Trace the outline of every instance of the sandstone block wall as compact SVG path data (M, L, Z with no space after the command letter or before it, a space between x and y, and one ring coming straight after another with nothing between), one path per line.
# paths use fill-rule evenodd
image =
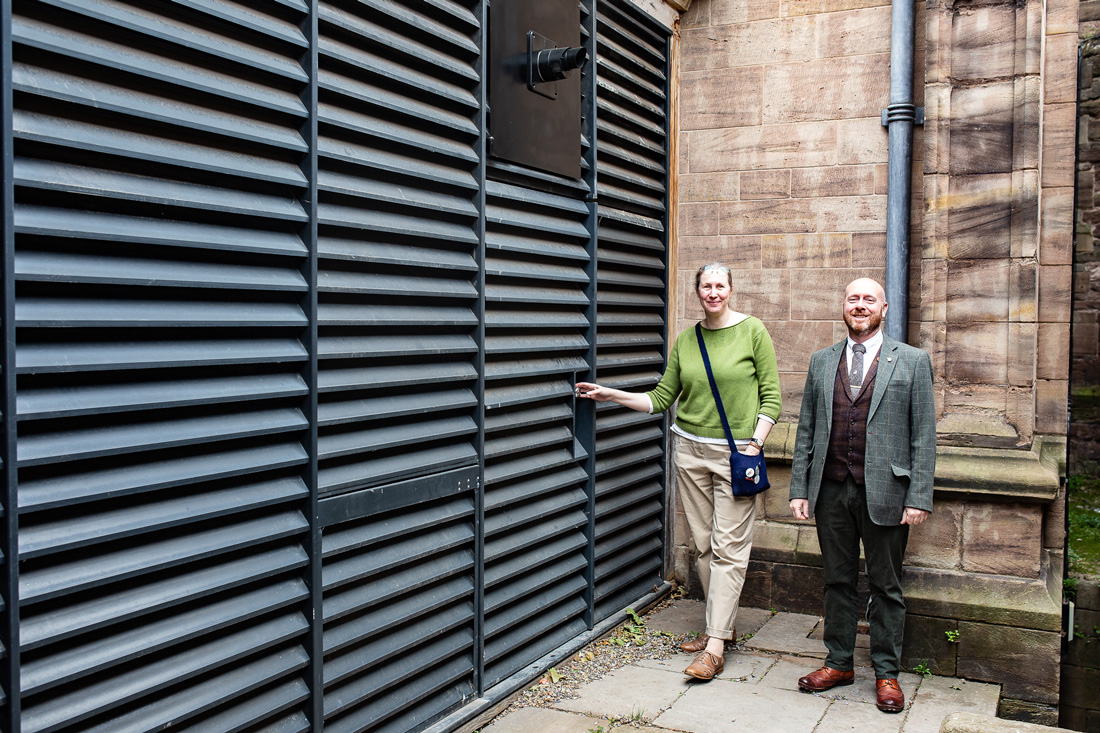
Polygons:
M884 0L820 0L811 3L782 0L695 0L683 17L680 68L678 267L677 332L700 317L691 279L700 264L721 259L735 269L734 308L761 318L769 328L778 352L786 420L796 420L809 355L844 336L839 307L845 285L858 276L884 277L887 139L879 114L888 102L889 78L890 5ZM919 222L923 194L918 163L914 168L913 206ZM919 313L919 277L913 291L912 317ZM918 127L914 148L918 162L923 148ZM914 263L919 267L919 247L914 248ZM919 49L916 68L924 68Z
M1060 479L1066 437L1073 242L1076 0L932 0L916 4L916 104L925 108L926 125L915 130L910 242L910 308L906 315L910 341L933 355L940 441L935 509L931 520L913 533L907 559L911 630L906 663L927 662L939 671L1004 682L1008 715L1045 723L1056 719L1064 508ZM886 0L694 0L682 17L679 82L677 250L673 331L689 328L701 315L692 291L694 270L708 261L723 260L735 271L733 307L763 319L776 345L783 392L783 416L768 442L773 489L761 498L744 603L820 613L821 563L813 525L790 521L785 493L808 357L846 335L839 313L843 287L857 276L884 276L887 137L879 112L888 104L890 7ZM691 555L679 515L673 565L681 578L690 574ZM957 644L946 639L946 630L960 631Z

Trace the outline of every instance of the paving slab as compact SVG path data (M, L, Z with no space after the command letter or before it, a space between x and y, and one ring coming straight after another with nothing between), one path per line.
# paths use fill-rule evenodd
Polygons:
M819 616L790 613L779 613L766 622L754 636L745 643L746 647L759 650L801 655L824 659L827 651L822 640L808 638L821 620Z
M775 662L774 656L728 650L725 656L723 672L717 676L721 679L736 680L753 683L758 682ZM668 658L639 660L635 665L647 668L680 674L694 660L695 655L678 653Z
M588 733L592 730L602 726L606 731L609 727L609 722L606 718L581 715L557 710L533 707L527 707L518 709L498 717L488 726L482 729L483 733Z
M736 628L739 638L746 635L755 635L773 616L772 612L768 609L749 608L741 607L736 617Z
M705 603L695 600L681 599L648 617L647 625L651 630L667 632L679 636L685 635L691 632L702 632L705 628Z
M794 691L799 691L797 680L801 677L817 669L821 666L820 660L810 658L789 656L778 657L775 664L768 669L766 673L760 681L760 685L773 688Z
M703 601L683 599L648 617L647 624L650 629L669 633L679 636L694 632L702 632L705 628L706 605ZM739 609L736 619L736 629L738 636L755 634L772 616L770 610L744 607Z
M684 693L672 706L652 722L658 727L693 733L728 733L732 731L781 731L785 733L811 733L828 708L830 702L794 692L738 682L719 679L693 687Z
M875 675L872 669L856 667L855 672L855 680L851 686L839 687L820 693L815 694L830 699L864 703L874 705L877 699L875 680ZM899 674L898 681L906 700L907 707L912 703L921 680L919 675L904 672Z
M863 733L899 733L902 729L904 714L889 714L881 711L873 704L843 700L835 700L829 707L817 730L832 733L840 731L859 731Z
M632 665L614 671L601 679L589 683L580 688L578 697L559 701L552 705L556 709L587 714L621 718L638 717L650 722L662 710L671 705L697 681L681 673Z
M904 733L938 733L943 719L952 712L967 712L995 716L1000 694L1000 685L973 682L951 677L930 676L923 679L913 697L902 729Z

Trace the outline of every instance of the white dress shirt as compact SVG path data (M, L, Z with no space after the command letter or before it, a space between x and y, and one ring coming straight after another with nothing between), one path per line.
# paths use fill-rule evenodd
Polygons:
M864 381L866 381L866 376L879 352L883 341L883 332L881 326L873 336L863 343L865 350L863 365L863 369ZM850 375L853 356L853 347L855 343L849 335L846 345L846 363ZM854 396L858 394L859 390L853 387L852 391Z

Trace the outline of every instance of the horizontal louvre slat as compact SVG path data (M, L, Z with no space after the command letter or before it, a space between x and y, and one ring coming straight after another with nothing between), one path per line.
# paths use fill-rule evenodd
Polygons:
M160 658L130 672L94 683L68 694L52 699L46 704L23 709L23 727L27 732L51 730L63 722L79 722L94 714L101 714L125 703L155 692L180 679L192 678L241 659L257 650L269 648L304 634L308 627L306 619L298 612L252 626L242 631L180 653ZM290 654L279 655L287 666L280 670L273 670L270 664L261 667L267 677L304 667L307 661L304 650L295 647ZM209 685L207 689L211 695L225 694L225 687ZM195 696L199 690L193 687L188 697ZM158 705L158 710L163 714L166 707ZM126 724L112 721L111 726ZM233 675L241 675L238 668ZM120 730L109 726L108 730Z
M124 467L26 481L21 484L19 496L21 512L45 510L98 499L115 498L131 494L175 487L195 482L220 479L270 469L284 468L304 463L308 458L300 443L286 443L224 452L207 452L198 456L136 464Z
M306 420L300 411L292 408L277 409L159 422L139 423L26 436L19 442L19 464L28 466L58 461L97 457L234 439L268 435L306 428Z
M205 263L183 263L167 261L54 252L36 252L17 254L15 265L16 278L21 281L30 281L171 287L214 288L303 292L309 288L298 271L277 268Z
M250 670L257 674L234 678L235 686L223 686L223 680L218 679L203 686L213 690L228 689L235 693L239 690L250 693L241 696L239 704L189 724L188 733L222 733L226 731L243 730L258 723L267 723L271 716L284 713L283 717L262 729L282 733L307 733L310 729L309 720L303 712L289 709L307 703L309 695L308 685L304 679L291 677L280 685L258 692L254 691L258 682L262 682L265 674L271 674L272 662L289 661L286 654L265 659L254 665L250 665ZM280 664L277 668L289 671L298 667L296 660L292 665Z
M379 485L408 476L427 475L458 466L477 464L477 454L469 443L461 443L437 446L419 451L414 447L397 455L387 456L323 468L319 473L319 488L322 493L346 491L371 485Z
M41 419L148 409L158 409L168 406L177 407L298 396L308 393L308 387L300 376L295 374L219 378L202 380L137 383L126 385L93 385L82 387L39 389L22 391L17 397L19 419Z
M176 85L181 89L221 97L230 102L243 103L276 112L305 118L307 111L303 103L295 94L245 79L162 56L138 48L93 37L73 30L50 26L38 20L15 16L12 23L13 41L70 58L70 62L94 64L115 71L146 78L159 84Z
M84 516L74 520L65 520L30 526L20 533L19 542L20 557L26 558L107 541L119 537L131 537L185 524L198 522L266 507L296 498L303 499L309 494L306 488L298 478L286 478L254 485L235 486L228 490L198 494L156 502L140 507Z
M167 138L114 129L106 127L30 113L20 112L13 116L13 136L20 139L128 157L141 163L159 166L176 166L224 176L240 176L256 180L286 185L304 185L306 181L299 168L290 164L241 153L214 149L204 146L180 142Z
M139 10L111 0L99 0L95 5L87 5L69 0L41 0L50 5L86 15L90 19L108 23L115 27L146 35L159 42L174 44L221 59L260 69L304 84L308 79L300 66L290 60L262 51L259 47L249 46L240 41L215 34L210 27L188 27L175 18L171 23L149 11ZM305 41L292 26L281 24L283 40L302 46L306 45Z
M293 544L198 570L174 573L169 577L138 587L45 613L27 615L21 621L21 646L25 649L32 649L117 622L121 622L171 607L181 602L198 599L304 566L308 560L303 549Z
M451 51L471 56L478 52L478 47L467 37L449 30L445 25L431 22L421 16L422 29L430 32L434 43L430 45L405 37L398 37L391 30L365 19L327 5L322 7L320 16L323 21L347 31L372 44L387 44L391 51L404 57L405 62L420 62L473 82L477 82L477 74L469 64L464 64L440 51L449 47Z
M27 695L89 674L97 673L128 660L151 654L222 628L231 626L270 611L302 601L308 597L308 589L302 580L296 579L199 607L170 617L146 627L136 627L77 646L68 647L64 651L23 665L20 679L21 689Z
M344 103L376 107L388 114L412 117L423 123L431 124L437 132L449 131L474 137L477 133L477 128L469 117L420 100L412 88L399 93L368 82L355 79L335 71L322 69L319 78L319 87L327 93L346 98Z
M14 64L12 68L13 87L20 92L37 94L98 110L133 116L139 119L175 126L183 126L193 132L217 134L233 141L257 143L269 147L277 147L304 154L309 148L298 132L263 121L208 108L186 104L167 98L131 89L125 89L91 79L66 75L53 70L31 67L24 64Z
M45 206L26 205L17 207L14 218L17 232L21 234L37 234L57 237L149 245L164 245L263 254L306 255L306 246L298 236L288 233L241 228L197 222L181 222L100 212L74 211Z
M248 547L254 543L286 537L304 531L306 527L305 519L298 512L284 512L278 514L200 532L185 537L154 542L132 550L120 550L103 555L73 561L50 568L25 573L20 576L20 599L27 601L41 600L114 581L134 578L155 571L179 566L187 562L202 559Z
M268 326L303 327L306 321L305 315L297 305L274 303L218 302L126 301L110 300L86 301L26 298L16 305L16 321L22 327L163 327L170 326L241 327L261 325Z
M246 216L257 216L289 222L305 223L306 214L299 204L288 199L229 188L220 188L135 174L118 172L40 160L16 158L14 165L14 183L19 186L60 193L79 194L154 205Z
M388 666L357 679L354 683L342 686L325 695L325 717L337 716L360 703L371 702L325 724L325 730L334 733L344 733L377 727L377 723L413 705L431 704L425 698L465 675L470 666L469 658L455 655L472 644L472 634L459 635L455 633L403 655L392 667ZM401 680L410 681L396 690L390 689ZM403 722L397 729L408 730ZM469 694L470 685L463 685ZM430 669L432 674L420 674Z

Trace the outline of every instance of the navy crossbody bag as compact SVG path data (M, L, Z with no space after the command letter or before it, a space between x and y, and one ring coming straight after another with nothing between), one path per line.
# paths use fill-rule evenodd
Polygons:
M763 451L754 456L744 455L737 450L722 401L716 384L703 338L701 323L697 323L695 330L702 357L714 399L716 403L731 453L730 459L732 494L737 497L749 497L764 491L770 487L767 475L765 459Z

